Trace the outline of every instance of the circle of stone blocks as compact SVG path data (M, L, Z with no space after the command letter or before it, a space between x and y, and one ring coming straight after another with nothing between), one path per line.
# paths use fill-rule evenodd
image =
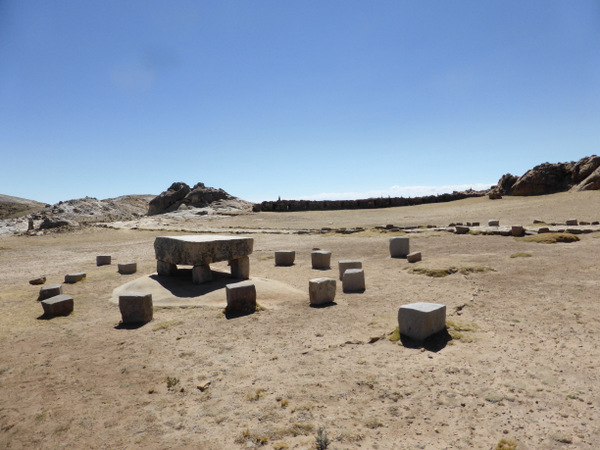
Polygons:
M58 295L62 294L62 285L58 284L59 285L51 285L45 286L40 289L39 294L38 301L41 301Z
M389 246L390 254L392 258L403 258L407 256L410 252L410 241L408 237L392 237L389 241Z
M407 255L407 261L410 263L414 263L422 260L422 257L421 252L412 252Z
M126 263L122 263L118 264L118 272L121 274L132 274L136 272L137 270L137 263L133 262L130 262Z
M312 269L320 269L322 270L330 268L331 256L331 252L323 250L316 250L311 252Z
M86 277L86 273L81 272L79 273L74 273L65 275L65 279L64 282L67 283L75 283L82 280Z
M493 226L498 227L499 225L499 220L489 220L488 222L488 226L492 227Z
M467 234L470 230L471 229L467 226L463 226L457 225L455 228L455 233L458 234Z
M353 260L341 260L338 262L339 272L339 280L342 281L343 279L344 272L348 269L362 269L362 263L361 261Z
M275 252L275 266L290 266L294 264L295 258L295 251L291 250L280 250Z
M343 292L365 292L365 281L364 270L361 268L351 268L344 271L342 283Z
M445 305L433 303L420 302L401 306L398 312L398 321L400 333L414 340L421 341L434 334L445 329L446 309Z
M511 229L511 235L514 236L522 236L525 234L525 230L523 226L512 226Z
M97 266L110 265L111 263L111 256L109 255L98 255L96 258L96 264Z
M122 317L122 324L137 324L149 322L153 319L153 309L152 294L133 292L127 292L119 296L119 307Z
M226 285L226 296L227 300L226 315L245 315L254 313L256 310L256 288L253 282L247 281L241 281L243 282L233 283Z
M41 302L44 311L44 315L49 317L64 315L69 315L73 311L74 303L73 298L69 296L64 294L60 294L44 300Z
M334 302L336 290L336 280L331 278L322 277L309 280L309 296L311 305L322 305Z

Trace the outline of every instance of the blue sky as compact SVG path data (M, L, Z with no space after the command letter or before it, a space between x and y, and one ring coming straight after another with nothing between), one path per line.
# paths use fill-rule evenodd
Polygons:
M351 198L394 195L418 195L495 184L504 173L519 175L539 163L570 161L598 153L600 135L600 2L592 0L388 1L158 1L0 0L0 193L51 203L86 196L105 198L128 194L158 194L175 181L203 182L250 201L284 198Z

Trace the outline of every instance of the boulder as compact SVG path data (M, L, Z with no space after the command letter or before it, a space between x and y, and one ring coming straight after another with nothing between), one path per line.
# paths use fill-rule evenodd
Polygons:
M197 183L185 197L182 202L186 205L196 207L203 207L220 200L227 200L235 198L222 189L218 189L206 186L202 183Z
M180 182L175 182L170 186L168 190L163 192L149 202L148 215L160 214L166 212L169 208L185 198L190 191L190 187L186 183Z

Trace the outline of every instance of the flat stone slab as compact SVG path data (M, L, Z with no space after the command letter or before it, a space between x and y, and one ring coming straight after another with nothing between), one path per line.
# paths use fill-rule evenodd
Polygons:
M41 302L44 311L44 315L49 316L69 315L73 310L74 302L72 297L64 294L60 294L44 300Z
M73 273L65 275L64 283L75 283L82 280L86 277L86 273L80 272L78 273Z
M421 341L434 334L445 329L446 310L446 306L442 304L419 302L400 306L398 313L398 321L400 333L414 340Z
M160 261L177 265L208 265L215 262L235 260L251 254L253 250L253 238L241 237L235 237L215 235L193 235L189 236L161 236L156 238L154 244L156 259Z

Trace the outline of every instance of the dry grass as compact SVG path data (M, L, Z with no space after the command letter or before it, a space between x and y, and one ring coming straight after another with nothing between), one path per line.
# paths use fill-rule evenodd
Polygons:
M482 273L495 270L493 268L482 266L454 266L443 267L423 267L421 266L406 268L411 273L424 275L435 278L439 278L458 273L465 275L472 273Z
M517 240L527 242L531 242L547 244L562 243L570 243L580 241L579 237L570 233L560 233L556 232L554 233L546 233L514 238Z

